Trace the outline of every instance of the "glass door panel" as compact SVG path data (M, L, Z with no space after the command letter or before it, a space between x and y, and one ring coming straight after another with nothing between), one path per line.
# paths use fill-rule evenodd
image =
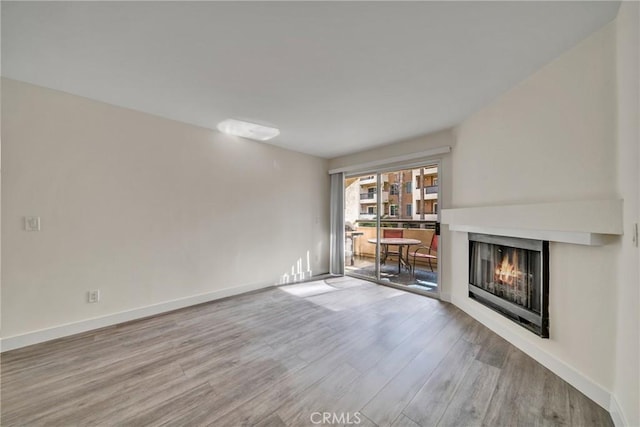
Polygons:
M438 165L425 165L425 167L397 170L383 173L385 186L383 190L388 189L388 193L383 196L384 207L381 216L381 235L380 280L428 292L437 292L438 282L438 264L436 228L437 220L438 184Z
M377 238L378 205L377 174L368 174L355 177L349 177L345 179L345 210L344 214L345 222L345 273L377 280L376 261L376 244L371 242Z

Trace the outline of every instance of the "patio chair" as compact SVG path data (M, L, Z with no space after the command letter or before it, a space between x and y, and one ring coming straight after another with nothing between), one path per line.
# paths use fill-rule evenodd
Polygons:
M416 267L416 258L423 259L427 260L431 272L433 272L432 260L437 261L438 239L438 235L434 232L429 246L423 245L417 247L413 254L413 272L415 275Z
M403 229L382 229L382 238L403 238ZM389 255L401 256L399 251L389 251L389 245L383 245L382 247L383 251L382 255L381 264L385 264L386 260Z

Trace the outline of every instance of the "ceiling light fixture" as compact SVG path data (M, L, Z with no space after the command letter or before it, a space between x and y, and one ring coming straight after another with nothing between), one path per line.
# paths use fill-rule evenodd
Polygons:
M267 141L279 135L280 131L276 128L261 125L249 122L232 119L228 119L221 122L216 126L218 130L224 133L259 141Z

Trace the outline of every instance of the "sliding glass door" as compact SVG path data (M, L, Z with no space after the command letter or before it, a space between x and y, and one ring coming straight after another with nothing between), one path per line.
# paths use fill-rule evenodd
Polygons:
M372 279L377 281L437 295L439 283L439 224L438 220L439 182L439 164L435 164L350 176L345 179L345 270L347 274Z

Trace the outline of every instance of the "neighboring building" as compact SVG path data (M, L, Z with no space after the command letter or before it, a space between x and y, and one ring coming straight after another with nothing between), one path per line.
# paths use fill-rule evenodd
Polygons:
M359 219L374 219L377 212L377 182L376 175L371 175L358 178L360 212ZM388 186L388 174L383 174L381 177L381 182L383 186L382 197L383 210L387 209L389 194L388 189L384 188Z
M415 211L412 188L413 186L411 169L387 174L389 177L389 203L383 214L391 218L404 219L413 219L413 214Z
M412 170L412 181L414 184L413 197L415 201L414 219L422 219L422 213L424 213L424 219L429 220L436 221L438 212L438 197L439 193L438 178L438 171L437 167L431 167L427 168L417 169Z
M360 187L358 178L345 178L345 185L344 202L345 204L344 221L352 225L355 225L361 212L359 203L360 197Z
M436 221L438 209L438 172L437 167L428 167L381 174L382 191L381 218L397 219ZM352 179L347 179L345 187L345 219L352 220L354 208L353 187L358 186L359 201L359 211L358 220L370 220L375 219L377 212L377 183L376 174Z

